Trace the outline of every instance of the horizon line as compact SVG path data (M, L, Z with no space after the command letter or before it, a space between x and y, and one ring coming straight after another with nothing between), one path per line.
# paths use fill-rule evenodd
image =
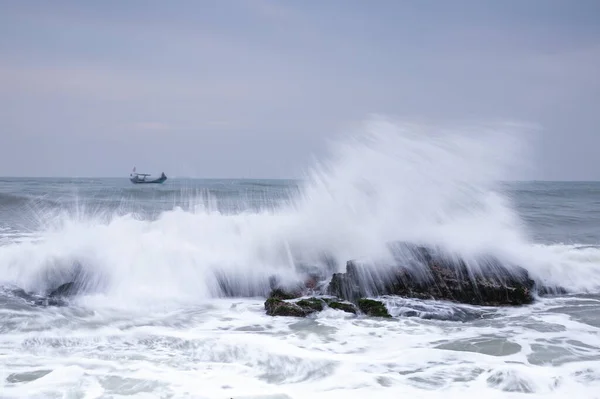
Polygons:
M168 177L169 180L180 179L203 180L277 180L281 181L298 180L305 180L305 178L293 177L286 178L266 177L203 177L181 176ZM129 179L128 177L120 176L35 176L0 176L0 179ZM590 182L600 182L600 180L574 179L565 180L547 179L528 179L524 180L520 179L515 179L513 180L497 180L500 182L545 182L549 183L554 182L577 182L581 183Z

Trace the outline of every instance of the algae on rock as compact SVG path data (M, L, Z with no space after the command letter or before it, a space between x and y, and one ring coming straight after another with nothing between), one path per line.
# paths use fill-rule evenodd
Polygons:
M368 299L363 298L358 300L358 307L365 315L375 317L391 318L391 316L383 303L379 301Z

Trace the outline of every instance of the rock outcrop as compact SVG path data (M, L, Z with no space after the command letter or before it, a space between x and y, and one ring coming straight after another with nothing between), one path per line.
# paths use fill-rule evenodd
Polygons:
M315 312L315 310L308 308L304 308L300 306L293 302L286 301L278 298L268 298L264 305L267 315L274 316L284 316L301 317L305 317L310 314Z
M391 316L383 303L379 301L368 299L363 298L358 300L358 306L361 311L367 316L376 317L391 318Z
M334 309L343 311L348 313L357 314L357 309L355 305L351 303L347 302L340 301L340 300L336 298L337 299L325 299L326 304L327 302L328 307Z
M359 298L392 295L422 299L437 299L475 305L494 306L510 306L528 304L533 301L534 281L530 279L526 270L516 266L505 266L496 259L489 257L477 259L476 266L468 267L464 260L451 257L426 248L405 244L395 244L394 264L374 265L364 265L354 261L347 261L346 273L337 273L333 275L326 293L355 303Z
M369 298L374 298L385 295L426 300L433 299L480 306L517 306L531 303L534 299L534 291L545 292L544 288L538 288L525 269L520 267L506 264L491 256L481 256L469 261L431 248L427 248L405 243L395 243L390 246L393 254L392 261L385 264L367 264L356 261L348 261L345 273L334 273L328 285L320 290L315 288L323 285L311 280L309 284L288 290L272 286L271 294L265 303L266 314L302 317L321 311L327 307L353 313L376 317L391 318L384 303ZM415 316L422 313L426 318L436 318L433 314L414 311ZM298 300L298 298L316 294L316 297Z
M274 298L282 300L294 299L298 298L302 296L302 292L300 291L288 291L282 288L274 288L269 295L269 298Z
M68 282L66 283L61 285L55 289L51 291L48 295L49 298L58 298L69 297L77 294L78 293L78 289L76 286L75 282Z
M48 307L58 307L67 306L68 302L61 296L43 295L39 295L34 293L30 293L20 288L12 287L6 290L7 294L15 298L18 298L33 306Z
M358 313L356 306L354 304L342 301L337 298L323 297L313 297L296 300L289 298L290 295L279 289L272 291L268 299L266 300L264 305L267 315L274 316L281 316L304 317L314 313L322 311L327 308L335 309L354 314Z

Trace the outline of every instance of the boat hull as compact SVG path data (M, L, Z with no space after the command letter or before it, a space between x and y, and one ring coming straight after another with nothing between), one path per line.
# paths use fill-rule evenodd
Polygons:
M161 177L157 179L151 180L146 180L140 179L136 176L132 178L130 178L130 181L134 184L160 184L164 183L167 179L167 177Z

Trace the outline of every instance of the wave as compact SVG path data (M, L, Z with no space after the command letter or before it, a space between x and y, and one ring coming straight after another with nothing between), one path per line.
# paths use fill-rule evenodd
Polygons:
M21 195L9 193L0 193L0 209L4 208L15 207L50 206L59 206L59 203L53 200L49 199L44 196L33 196Z
M196 207L185 209L179 207L163 212L156 219L144 220L133 214L99 214L87 212L52 213L35 241L0 246L0 279L30 291L44 292L76 275L83 276L88 292L99 294L111 303L130 304L136 301L187 301L226 296L263 296L268 289L269 278L275 275L283 282L293 283L302 279L310 268L328 272L341 271L349 258L386 259L390 256L388 242L400 241L439 247L467 258L489 253L507 264L517 264L527 269L532 277L548 285L559 285L574 291L594 291L600 288L600 249L559 245L537 245L531 241L526 227L498 182L508 179L512 159L519 158L520 144L511 129L483 129L466 131L440 131L429 127L403 125L384 120L371 120L364 126L364 130L334 144L330 158L314 166L303 181L300 192L284 204L265 210L248 209L234 214L219 211L218 198L207 195L197 199Z

